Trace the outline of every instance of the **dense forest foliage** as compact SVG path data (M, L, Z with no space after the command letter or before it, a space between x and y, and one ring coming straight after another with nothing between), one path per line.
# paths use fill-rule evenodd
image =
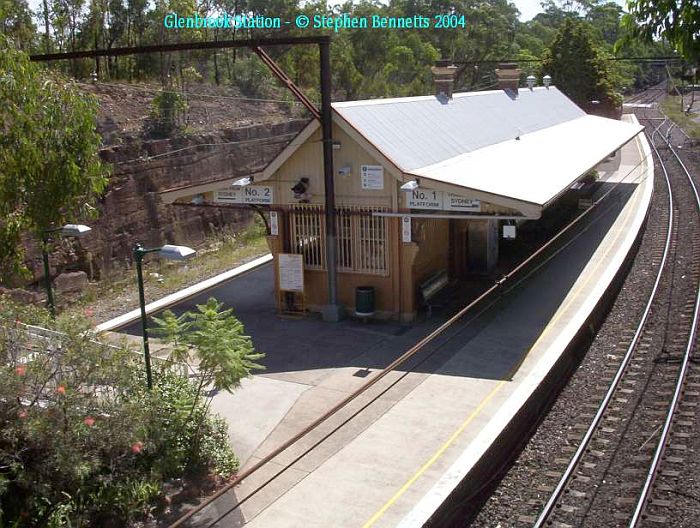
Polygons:
M26 0L0 0L0 19L4 31L20 49L36 53L155 44L199 40L220 40L251 37L316 34L318 30L299 30L289 26L274 30L244 29L165 29L163 17L172 11L182 15L216 16L222 13L278 16L291 21L298 14L410 16L417 15L431 16L436 13L457 13L465 15L466 27L455 29L366 29L342 30L334 34L332 52L335 99L343 99L424 94L432 91L429 64L443 56L458 61L486 61L508 58L520 59L524 74L542 74L540 61L566 22L573 21L585 29L601 59L617 56L649 57L668 54L671 50L659 41L647 44L624 37L633 30L621 22L624 13L617 3L601 0L547 0L542 3L543 11L528 22L520 22L516 6L507 0L392 0L386 3L364 0L331 7L324 1L276 0L72 0L42 0L36 13L31 11ZM86 79L95 71L101 80L160 81L164 86L184 88L188 83L197 82L236 86L251 98L269 96L273 82L270 74L257 57L244 49L172 54L158 54L66 62L60 65L69 76ZM269 50L295 82L310 91L312 98L318 82L317 51L312 45ZM609 70L615 89L641 87L656 80L650 67L628 62L613 62ZM493 63L482 62L480 66L468 65L460 79L460 89L482 89L494 86Z

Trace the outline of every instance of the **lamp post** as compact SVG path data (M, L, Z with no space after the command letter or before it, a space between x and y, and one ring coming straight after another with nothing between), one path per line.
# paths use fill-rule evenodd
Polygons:
M195 250L185 246L169 245L153 248L145 248L141 244L137 244L134 248L134 259L136 264L139 295L139 300L141 316L144 356L146 368L147 382L148 389L151 390L153 385L150 354L147 329L147 317L146 313L142 263L144 256L149 253L158 253L161 257L172 260L185 260L191 257L196 253Z
M64 237L81 237L90 232L91 228L85 225L75 224L67 224L58 228L44 230L41 234L42 240L42 257L43 261L45 286L47 293L47 304L52 318L55 318L56 312L51 282L48 249L48 245L51 235L57 233Z

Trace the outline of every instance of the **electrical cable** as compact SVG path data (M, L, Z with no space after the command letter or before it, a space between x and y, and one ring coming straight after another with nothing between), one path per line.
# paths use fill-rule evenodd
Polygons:
M300 101L274 99L238 97L219 95L212 95L186 91L186 92L145 87L136 85L118 84L100 82L95 83L75 82L80 86L105 86L109 87L130 89L158 93L173 93L183 95L189 97L195 97L221 99L233 100L251 102L272 103L291 104L300 105Z

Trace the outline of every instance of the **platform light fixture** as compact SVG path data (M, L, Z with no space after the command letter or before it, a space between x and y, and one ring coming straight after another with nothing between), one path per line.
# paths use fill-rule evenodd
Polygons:
M81 237L89 233L92 229L88 226L80 224L66 224L58 230L61 236L68 237Z
M143 345L148 389L152 389L153 384L150 353L148 340L147 321L143 277L142 261L146 254L153 253L158 253L161 257L172 260L181 261L192 257L196 254L195 250L186 246L172 245L165 245L161 247L149 248L145 248L141 244L137 244L134 248L134 258L136 265L142 328Z
M536 82L536 77L533 75L529 75L528 77L527 75L526 82L528 87L531 91L533 89Z
M74 237L79 238L89 233L92 229L88 226L80 224L67 224L58 228L49 229L42 231L42 258L43 262L45 287L47 292L47 303L51 316L55 319L56 311L51 282L48 248L48 244L52 234L57 234L63 237Z
M403 184L400 188L402 191L406 191L410 192L416 190L419 186L419 181L416 177L416 179L410 181Z
M244 177L237 180L232 183L232 187L242 187L247 186L252 184L254 180L254 176L247 176L249 177Z
M547 88L549 88L552 79L550 75L545 75L543 78L543 85Z

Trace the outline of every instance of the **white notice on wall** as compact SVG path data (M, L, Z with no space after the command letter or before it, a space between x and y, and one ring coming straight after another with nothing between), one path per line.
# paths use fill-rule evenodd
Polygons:
M214 192L214 202L219 203L242 203L242 201L240 189L228 189L224 190L218 190Z
M278 257L279 287L280 291L299 292L303 293L304 289L304 273L303 256L300 254L288 254L280 253Z
M361 188L364 190L383 190L384 186L384 170L382 165L361 165Z
M411 220L411 216L402 216L402 243L409 243L412 241Z
M279 233L278 215L276 211L271 211L270 214L270 234L276 237Z
M481 204L480 200L465 197L451 193L447 193L444 206L446 210L450 210L468 212L481 212Z
M443 209L444 197L444 193L440 191L420 189L405 192L406 207L413 209L424 209L439 210Z

